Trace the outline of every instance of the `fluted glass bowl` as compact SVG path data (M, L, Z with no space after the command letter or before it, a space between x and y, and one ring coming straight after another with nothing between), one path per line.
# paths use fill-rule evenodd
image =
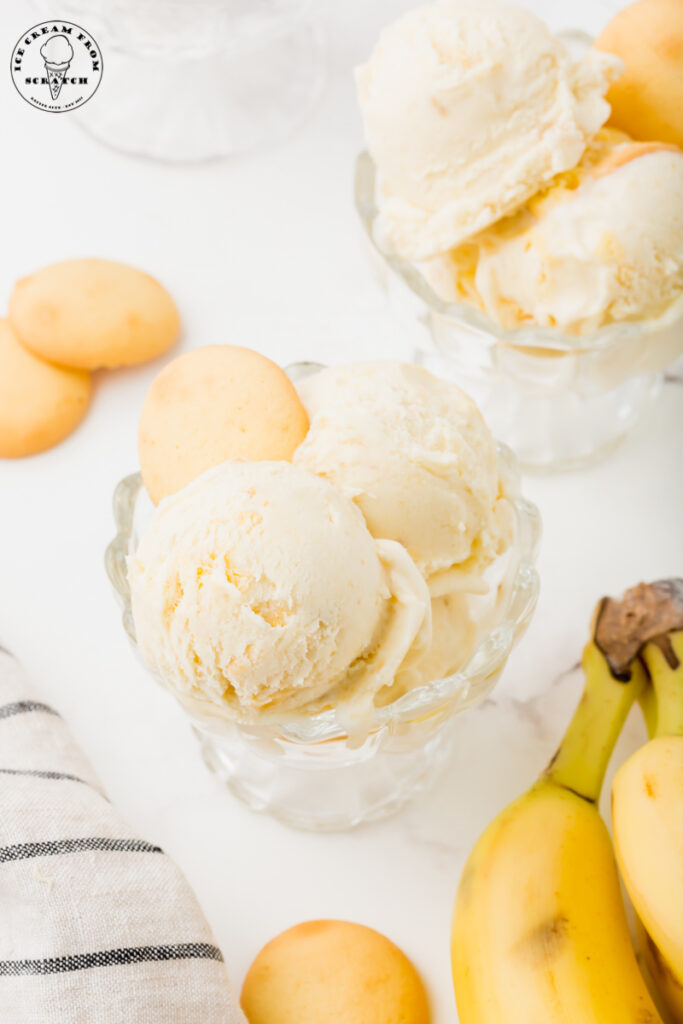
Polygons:
M435 778L451 749L452 718L483 699L497 682L513 646L528 625L537 600L539 581L534 565L540 534L540 518L536 507L521 496L517 460L507 447L498 447L503 483L516 515L515 541L504 558L504 569L495 580L495 605L474 595L474 616L480 601L482 625L470 655L458 672L414 688L388 705L375 707L370 718L350 731L348 718L334 708L310 714L289 711L280 718L247 725L223 717L213 704L186 706L207 763L237 796L253 808L264 811L298 828L335 831L390 815ZM126 563L127 557L133 553L154 510L137 472L119 482L112 500L117 533L105 552L106 570L123 607L123 627L137 651ZM300 364L287 370L294 379L318 368L316 364ZM153 674L163 687L165 680Z
M569 336L558 329L527 326L505 330L482 312L464 303L449 303L438 296L416 265L383 250L376 237L376 170L370 155L364 151L357 159L355 177L355 203L364 231L368 253L378 279L404 317L418 318L428 329L415 351L415 360L440 375L454 380L475 400L493 433L512 448L525 467L544 471L581 465L607 453L636 423L644 407L660 391L664 370L683 353L683 298L659 317L647 321L614 323L582 336Z
M58 15L85 27L95 37L103 52L103 80L97 95L74 114L76 121L96 139L121 151L169 162L195 162L247 153L286 137L311 113L322 92L328 66L323 25L317 5L308 0L126 0L60 0ZM53 0L33 0L39 17L47 19L56 16Z

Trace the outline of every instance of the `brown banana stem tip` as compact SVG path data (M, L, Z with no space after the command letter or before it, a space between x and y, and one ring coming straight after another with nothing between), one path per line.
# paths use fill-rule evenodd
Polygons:
M683 578L673 578L648 584L640 583L625 592L621 600L604 597L597 610L593 639L605 657L614 676L618 679L628 679L630 675L630 666L647 643L672 631L683 629Z

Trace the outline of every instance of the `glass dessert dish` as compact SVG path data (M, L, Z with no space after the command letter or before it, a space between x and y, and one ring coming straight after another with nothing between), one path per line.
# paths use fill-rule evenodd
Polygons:
M289 710L249 725L227 718L215 704L193 698L191 704L176 694L191 720L207 764L242 801L295 827L319 831L343 829L391 815L435 778L453 747L453 718L485 697L496 684L514 644L527 626L537 601L539 583L534 564L540 533L540 519L536 507L521 497L517 460L507 447L500 445L499 452L501 479L514 513L514 539L508 551L484 572L489 594L471 594L469 613L476 626L465 662L456 673L418 685L388 703L374 706L370 715L354 721L344 708L333 706L319 711ZM115 537L106 550L106 571L123 606L123 628L137 651L126 558L135 551L154 509L138 472L120 481L114 495ZM318 364L306 363L287 368L294 381L320 369ZM156 681L168 689L162 677L153 674Z
M116 149L165 161L201 161L246 152L288 135L310 112L321 93L326 71L324 39L320 20L310 0L209 0L185 4L172 0L122 0L114 4L106 0L64 0L59 16L85 26L102 48L104 63L103 85L95 101L78 110L77 121L93 136ZM35 7L42 17L50 17L54 7L45 0L36 0Z
M355 202L363 227L370 259L379 281L405 316L416 317L428 328L429 336L416 349L414 360L439 375L453 380L475 400L494 435L511 447L526 468L546 471L574 467L605 455L635 424L645 405L660 391L664 371L683 351L683 298L676 302L658 317L647 321L613 323L586 334L570 337L557 329L527 326L506 330L472 305L445 301L437 295L417 266L383 250L375 235L377 213L375 165L366 151L357 158L355 177Z

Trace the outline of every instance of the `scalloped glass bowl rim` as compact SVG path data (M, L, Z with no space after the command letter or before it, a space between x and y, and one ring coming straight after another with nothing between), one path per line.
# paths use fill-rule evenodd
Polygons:
M496 681L495 676L503 667L516 641L526 627L536 604L539 588L539 578L533 564L540 535L540 517L537 507L516 493L510 496L518 521L519 564L510 585L504 619L483 636L464 666L456 673L415 687L388 705L375 707L370 720L359 723L361 732L366 736L396 724L404 724L436 714L464 694L461 710L489 691ZM192 720L203 730L220 734L226 726L237 726L246 733L300 743L314 743L351 736L354 732L347 718L332 708L310 714L294 710L253 723L224 718L216 708L206 702L206 716L197 714L196 706L188 707L177 693L169 687L159 675L145 666L156 681L179 701ZM113 503L117 534L106 549L105 562L107 574L124 608L123 623L125 630L138 655L130 606L130 593L125 566L135 515L135 504L143 487L140 473L134 473L121 480L115 489ZM517 474L517 459L508 447L499 443L498 450L504 474L513 479Z
M376 253L433 312L478 335L489 343L504 342L516 347L531 350L538 348L570 354L601 351L630 338L639 338L665 329L683 318L683 295L671 304L660 316L637 322L629 321L615 322L583 335L568 335L557 328L526 326L512 329L499 326L486 314L464 303L451 303L439 297L429 284L416 265L380 247L374 234L374 222L378 212L375 197L376 169L370 154L364 150L357 157L355 170L354 195L356 208L371 246Z

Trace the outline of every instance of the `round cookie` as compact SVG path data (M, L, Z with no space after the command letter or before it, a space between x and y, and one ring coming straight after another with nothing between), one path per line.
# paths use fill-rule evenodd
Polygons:
M229 459L240 458L251 460L289 460L308 431L308 417L294 386L281 368L268 358L249 349L225 345L204 347L185 353L167 365L154 380L144 403L139 428L139 454L142 476L151 499L156 504L164 497L179 490L206 470Z
M638 0L617 14L606 27L594 45L601 50L618 55L625 63L625 72L610 88L607 98L613 108L610 123L639 140L669 142L683 148L683 0Z
M173 300L160 283L146 273L123 264L99 259L83 259L63 262L46 267L16 283L9 302L9 318L22 343L37 355L49 361L80 369L112 368L147 361L166 351L177 338L180 327L179 315Z
M38 358L22 346L8 321L3 318L0 322L0 458L18 458L35 454L54 446L74 430L83 418L88 408L91 391L91 383L89 374L52 365Z
M378 932L358 924L335 920L305 922L280 934L264 947L251 965L242 989L241 1004L250 1024L399 1024L428 1024L430 1017L426 994L416 970L400 949Z

